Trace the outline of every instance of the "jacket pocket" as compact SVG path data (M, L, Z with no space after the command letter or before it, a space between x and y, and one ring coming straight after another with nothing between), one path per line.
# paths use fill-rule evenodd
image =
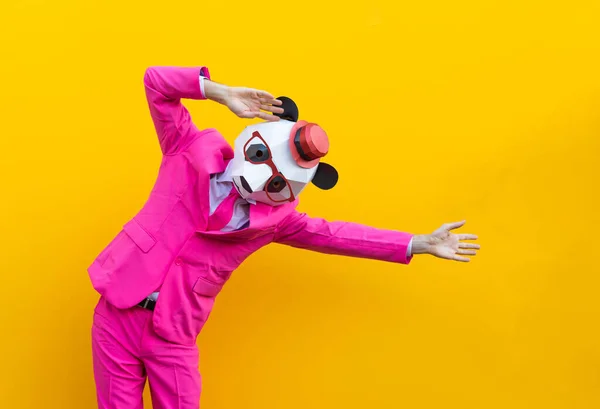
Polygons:
M220 284L214 283L210 281L203 277L198 277L194 284L192 288L193 292L197 294L205 297L214 298L218 295L222 288L224 284Z
M192 282L191 295L193 299L192 304L195 308L194 316L195 333L199 333L205 323L211 314L216 302L218 296L228 280L217 274L216 268L207 266L200 274L195 275Z
M153 248L156 243L156 239L147 232L135 219L131 219L130 221L123 226L123 230L140 249L142 252L147 253Z

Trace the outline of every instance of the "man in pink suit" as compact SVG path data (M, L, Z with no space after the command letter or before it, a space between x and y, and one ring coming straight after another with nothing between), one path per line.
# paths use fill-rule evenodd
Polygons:
M297 106L288 98L275 98L265 91L219 84L212 80L207 67L151 67L145 71L144 84L150 112L163 154L158 177L146 203L97 257L88 269L93 286L101 296L95 309L92 332L93 359L98 405L102 409L142 409L142 393L147 378L155 409L199 409L201 386L196 339L212 310L216 298L234 270L253 252L273 242L329 254L367 258L408 265L415 254L428 254L449 260L470 261L466 256L474 255L479 245L463 241L476 239L475 235L451 233L465 222L444 225L431 234L421 235L380 229L349 222L331 222L296 211L298 194L310 183L326 190L336 185L338 174L334 167L321 161L330 148L327 134L319 125L299 119ZM197 129L183 104L182 99L211 100L223 104L240 118L261 118L265 122L245 127L232 148L216 129Z

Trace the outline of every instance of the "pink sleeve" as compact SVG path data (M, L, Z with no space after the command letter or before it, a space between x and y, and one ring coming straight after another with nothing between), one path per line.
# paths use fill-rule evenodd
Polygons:
M413 235L408 233L391 230L386 230L349 222L337 221L330 222L320 218L312 218L303 213L295 211L279 224L274 240L275 242L299 248L330 254L373 259L404 264L410 264L412 256L407 254L408 247Z
M150 112L159 140L162 152L166 154L173 154L183 147L195 133L195 128L188 111L182 103L180 99L191 99L202 100L206 98L200 87L200 76L210 78L207 67L184 68L178 67L148 67L145 73L144 80L145 90Z

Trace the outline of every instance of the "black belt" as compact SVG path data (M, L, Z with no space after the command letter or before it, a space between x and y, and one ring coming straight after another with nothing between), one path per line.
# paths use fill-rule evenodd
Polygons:
M155 301L148 298L145 299L139 303L137 305L143 308L147 309L151 311L154 311L156 305L156 301Z

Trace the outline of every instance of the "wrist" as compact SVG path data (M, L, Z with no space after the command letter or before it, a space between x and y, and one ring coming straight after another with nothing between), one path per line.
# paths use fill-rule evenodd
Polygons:
M430 235L414 235L412 241L412 245L411 254L425 254L429 253L430 245Z
M221 104L226 104L227 97L229 92L229 87L223 84L217 83L211 80L205 79L204 82L204 92L207 99L217 102Z

